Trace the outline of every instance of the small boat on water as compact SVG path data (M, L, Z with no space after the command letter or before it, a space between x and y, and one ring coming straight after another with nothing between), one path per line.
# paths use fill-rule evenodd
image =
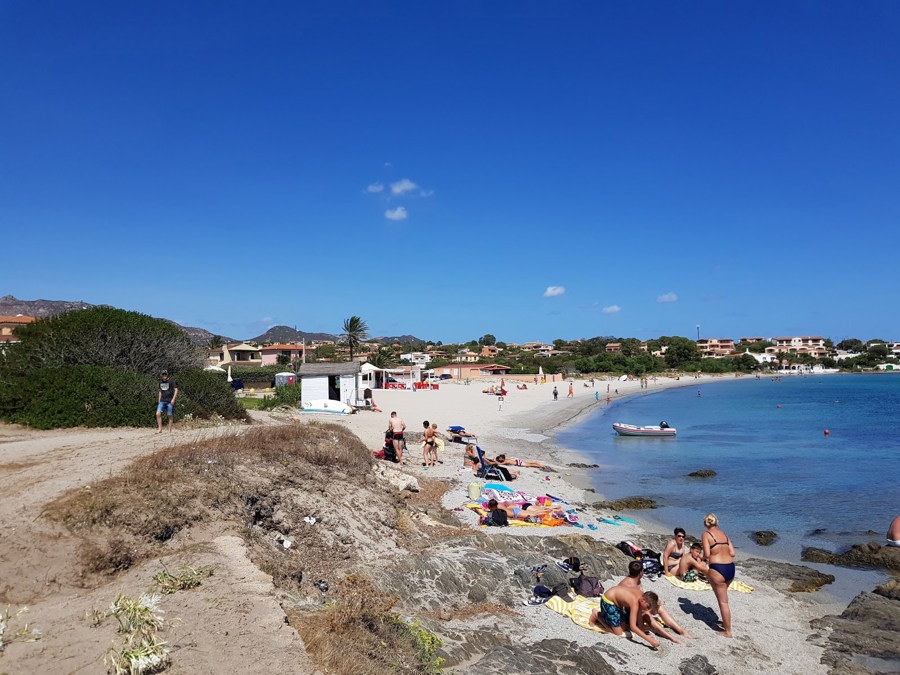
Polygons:
M618 422L612 425L614 430L621 436L654 437L676 437L676 429L669 426L666 422L662 422L658 425L639 426Z

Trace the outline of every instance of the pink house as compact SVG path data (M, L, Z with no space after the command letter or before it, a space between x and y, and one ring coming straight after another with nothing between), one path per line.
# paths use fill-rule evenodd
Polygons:
M262 365L276 365L278 356L283 355L287 356L291 362L301 361L304 349L308 350L312 355L316 351L312 346L306 347L299 344L274 344L258 348L262 358Z

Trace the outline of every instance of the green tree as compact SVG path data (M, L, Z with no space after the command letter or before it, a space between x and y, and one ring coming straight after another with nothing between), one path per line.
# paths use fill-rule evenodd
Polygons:
M688 338L678 337L667 338L668 342L665 357L666 364L672 368L683 368L688 363L698 362L700 358L696 343Z
M361 341L369 337L367 323L358 316L352 316L344 321L342 337L349 346L350 356L350 360L353 361L354 350L358 350Z
M164 369L176 372L201 367L204 361L204 355L178 326L168 321L133 312L101 306L72 311L53 317L47 317L17 328L16 334L20 341L11 348L7 361L9 367L19 372L30 371L39 368L58 368L81 365L105 366L118 370L157 375Z
M496 344L496 339L494 335L490 334L486 334L478 340L479 345L484 346L492 346Z
M850 352L860 352L864 351L864 343L858 339L852 338L843 340L836 345L837 349Z
M222 336L218 335L213 335L209 340L207 346L211 349L221 348L224 344L224 340Z
M289 355L285 354L278 354L276 358L276 365L286 366L291 364L291 359Z

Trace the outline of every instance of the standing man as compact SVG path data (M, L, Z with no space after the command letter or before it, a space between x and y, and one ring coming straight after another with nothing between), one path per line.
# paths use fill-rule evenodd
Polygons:
M162 412L165 410L168 416L168 427L170 433L173 427L173 419L174 407L178 392L177 384L169 379L168 371L163 371L161 375L161 380L158 387L158 402L156 414L158 433L162 433Z
M392 440L398 462L402 464L403 458L404 433L406 426L402 419L398 416L396 412L391 412L389 422L392 433Z
M556 386L554 386L552 394L553 394L553 399L554 401L558 400L558 390Z

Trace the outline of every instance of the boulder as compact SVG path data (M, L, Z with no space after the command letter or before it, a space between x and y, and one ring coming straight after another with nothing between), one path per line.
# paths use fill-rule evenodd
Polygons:
M400 492L406 491L413 492L420 492L420 487L417 479L410 475L389 467L384 462L376 462L374 466L373 471L375 478L380 481L385 482L396 488Z
M761 546L769 546L776 540L778 535L773 531L757 531L752 534L752 537L757 544Z
M900 548L882 546L876 542L853 545L849 550L836 554L830 552L826 550L813 547L804 548L801 555L802 559L806 561L824 563L847 567L870 568L878 568L890 570L900 570Z
M698 478L707 478L714 477L718 474L715 470L706 468L689 473L687 477Z
M818 590L823 586L835 581L835 576L822 573L806 566L754 558L737 560L738 574L743 570L748 571L752 576L768 583L776 589L785 593L812 592Z
M592 504L593 507L599 509L608 509L616 511L631 510L654 509L658 507L657 503L653 499L645 497L635 496L608 501L597 502Z

